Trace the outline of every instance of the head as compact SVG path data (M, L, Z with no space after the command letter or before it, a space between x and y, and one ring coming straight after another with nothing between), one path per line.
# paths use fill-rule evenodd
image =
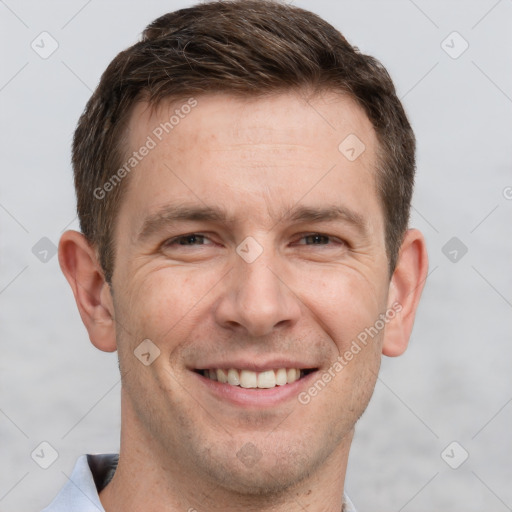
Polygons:
M414 135L388 73L378 61L352 47L338 31L311 12L274 2L248 0L205 3L162 16L146 28L140 41L117 56L104 73L79 122L73 144L73 160L81 233L66 232L60 244L60 262L73 290L92 342L101 350L118 350L123 382L123 421L166 465L173 456L185 469L237 492L267 493L288 488L347 453L354 425L367 405L374 387L382 353L397 356L406 348L427 267L423 237L407 227L416 164ZM289 382L271 389L243 389L216 381L232 368L231 379L241 378L244 385L272 386L271 372L280 380L286 368Z

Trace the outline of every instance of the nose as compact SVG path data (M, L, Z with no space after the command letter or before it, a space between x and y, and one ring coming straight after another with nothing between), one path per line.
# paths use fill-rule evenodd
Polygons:
M216 307L215 314L217 323L223 327L238 330L247 336L258 337L266 336L276 329L281 329L293 326L298 320L301 314L300 301L289 287L275 257L267 256L264 252L257 260L249 263L237 256L234 269L226 276L225 286Z

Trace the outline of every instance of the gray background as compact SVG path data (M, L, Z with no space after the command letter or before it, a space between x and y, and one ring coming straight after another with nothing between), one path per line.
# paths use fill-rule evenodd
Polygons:
M512 178L511 169L512 59L511 0L451 1L372 1L296 0L295 4L314 10L339 28L352 43L380 59L389 70L410 117L418 139L418 172L412 224L426 233L430 256L430 273L409 349L402 358L385 359L372 403L359 424L350 459L346 489L361 512L390 511L512 511L512 445L511 242ZM115 354L104 354L91 347L70 292L51 250L65 228L77 228L70 162L70 142L77 119L106 65L121 50L134 42L146 24L165 12L191 4L187 1L147 1L136 3L74 0L66 2L0 0L2 63L0 71L0 102L2 125L0 164L0 318L1 340L0 377L0 511L34 511L48 503L66 481L78 454L118 450L120 383ZM51 444L60 456L47 470L38 466L30 456L43 440ZM44 60L30 46L42 31L48 31L60 47ZM465 449L470 457L457 469L451 469L462 461ZM442 249L453 236L455 245ZM470 45L459 57L465 41Z

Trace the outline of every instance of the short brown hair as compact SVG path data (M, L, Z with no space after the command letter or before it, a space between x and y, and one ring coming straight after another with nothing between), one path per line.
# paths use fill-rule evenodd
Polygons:
M155 107L162 99L177 99L217 92L247 97L292 90L331 91L348 94L364 109L376 132L379 144L376 181L386 221L386 243L390 272L394 270L401 242L407 228L415 171L415 137L390 77L380 62L351 46L338 30L315 14L299 8L269 0L229 0L204 3L163 15L146 28L140 41L116 56L103 74L78 123L73 142L73 161L78 214L82 232L96 249L106 280L111 283L114 265L113 234L117 213L126 183L121 183L99 200L96 192L124 162L126 127L135 103L145 100Z

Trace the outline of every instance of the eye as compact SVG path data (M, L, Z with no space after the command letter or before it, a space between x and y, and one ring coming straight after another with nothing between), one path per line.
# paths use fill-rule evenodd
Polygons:
M299 240L298 245L323 245L321 246L330 245L343 245L346 243L341 239L320 233L310 233L302 236Z
M205 245L209 245L212 243L205 235L197 233L190 233L192 234L181 235L168 240L162 245L165 247L192 246Z

